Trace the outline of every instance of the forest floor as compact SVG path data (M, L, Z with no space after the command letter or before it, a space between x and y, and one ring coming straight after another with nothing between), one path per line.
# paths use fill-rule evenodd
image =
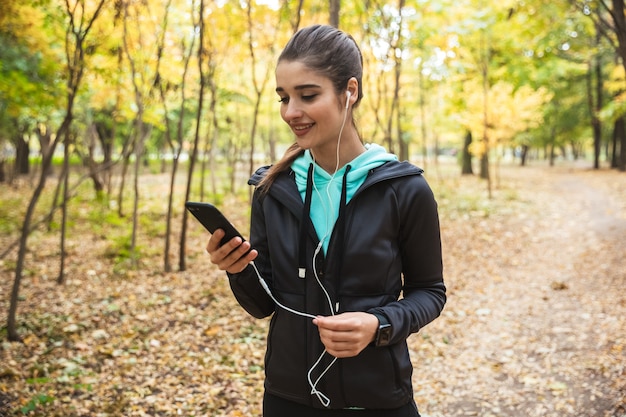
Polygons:
M444 176L436 169L426 169L440 206L448 302L440 318L408 339L414 366L414 395L423 417L626 417L626 174L607 170L594 171L580 165L544 166L538 162L528 167L501 166L494 174L493 198L486 199L486 184L475 177ZM203 249L208 235L195 227L189 234L187 271L163 274L161 256L142 259L142 269L121 271L111 267L106 229L99 235L69 238L67 282L62 287L55 283L58 266L58 238L35 233L27 260L28 272L23 281L18 316L23 343L7 343L4 329L0 349L0 416L26 415L41 416L259 416L262 392L264 343L268 321L249 318L231 296L225 276L210 265ZM4 325L15 265L8 257L0 261L0 319ZM234 204L228 210L235 225L247 222L247 211ZM144 248L162 247L162 238L143 244ZM0 236L3 247L11 240Z

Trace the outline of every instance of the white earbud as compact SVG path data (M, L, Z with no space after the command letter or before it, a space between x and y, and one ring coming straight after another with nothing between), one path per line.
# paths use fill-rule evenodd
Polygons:
M346 100L346 104L345 109L347 110L349 106L349 101L351 97L351 92L348 90L346 90L346 96L347 96Z

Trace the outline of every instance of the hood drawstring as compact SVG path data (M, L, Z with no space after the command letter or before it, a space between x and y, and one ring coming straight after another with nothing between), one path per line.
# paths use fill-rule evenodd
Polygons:
M339 288L340 273L343 265L344 255L345 225L346 221L345 217L347 194L347 176L351 169L351 165L347 165L342 182L342 187L338 217L336 223L336 229L337 233L336 246L339 255L336 257L335 276L336 288ZM335 293L335 297L337 298L335 312L337 313L339 309L339 294Z
M299 261L298 276L301 278L305 278L306 272L306 243L307 227L309 223L309 218L312 196L314 164L311 163L308 170L304 205L300 224L299 237L299 244L298 251Z
M310 214L313 186L314 164L310 164L307 175L307 180L303 210L300 226L299 234L298 263L299 261L298 275L301 279L305 277L306 267L306 242L308 221ZM337 220L335 225L337 237L337 247L339 251L338 261L335 266L336 274L338 277L342 266L345 232L345 211L347 203L347 178L352 166L347 164L342 180L341 193Z
M307 227L309 223L313 184L313 176L314 166L312 163L308 170L304 204L299 233L300 233L299 249L299 278L305 278L306 274L306 243ZM347 176L352 166L347 165L342 180L342 184L340 201L337 219L335 223L335 230L337 234L337 242L339 253L337 259L335 279L338 284L339 275L342 265L345 222L345 214L347 195ZM326 348L306 374L311 390L311 395L315 395L322 405L329 407L331 400L323 393L317 389L318 383L335 363L338 359L334 356L330 363L319 375L314 382L312 376L314 369L319 365L323 358L327 353ZM334 310L329 294L315 273L315 277L328 299L330 309L333 316L339 309L339 304L337 300ZM320 240L318 250L322 244ZM315 263L315 255L313 261Z

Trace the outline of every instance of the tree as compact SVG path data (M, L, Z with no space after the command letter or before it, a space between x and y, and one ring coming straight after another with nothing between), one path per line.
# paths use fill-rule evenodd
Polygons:
M57 73L61 70L57 53L52 47L41 47L51 44L55 34L53 28L35 28L32 23L46 20L44 12L29 2L20 2L13 0L5 0L0 5L0 80L0 148L8 144L16 150L12 172L21 175L30 173L30 151L35 148L31 143L31 132L43 131L50 132L46 125L50 123L56 123L55 109L62 104L60 98L65 87L58 80ZM0 172L4 177L8 177L6 170L9 166L5 165L6 155L0 154ZM49 18L55 19L58 12L54 10Z
M162 154L173 154L167 207L164 269L170 272L171 221L183 207L179 200L197 193L204 199L208 183L212 200L234 193L243 176L251 174L260 154L271 162L283 144L294 141L291 132L278 120L274 97L266 91L275 65L276 51L301 26L329 20L353 35L361 47L364 61L364 100L356 113L364 140L382 143L405 160L412 157L410 147L418 143L424 160L443 143L450 148L473 150L464 154L462 173L472 173L472 155L483 158L483 172L490 178L504 151L523 149L523 162L533 149L543 150L553 164L558 153L580 157L591 145L593 117L604 125L595 142L615 165L626 163L626 134L623 122L626 111L624 66L620 46L622 39L621 1L601 2L586 0L469 1L412 3L404 1L324 2L309 5L301 0L282 1L276 10L262 2L158 0L108 2L91 31L85 31L97 2L47 0L5 1L0 4L0 144L18 152L17 168L32 172L27 155L40 145L45 176L53 172L51 158L62 140L65 144L64 166L53 199L50 222L63 194L67 203L75 175L85 168L99 199L105 186L119 185L117 213L124 216L126 172L134 172L134 193L132 247L136 246L141 217L140 178L147 156L157 156L163 173L171 161ZM187 152L193 153L185 193L176 190L177 174ZM59 42L68 27L67 76L62 71ZM0 156L0 182L13 158ZM69 163L78 154L86 168ZM110 168L121 161L121 175ZM184 257L184 231L179 254Z
M172 223L174 212L174 206L175 186L181 153L183 149L186 113L186 91L190 62L193 53L196 37L192 36L190 41L184 36L177 42L180 46L182 59L184 63L179 79L164 76L165 69L161 65L169 19L169 13L165 13L162 22L162 31L157 50L159 55L155 82L158 88L163 108L163 123L165 127L164 133L168 147L172 154L172 166L170 178L167 207L164 255L164 272L172 272L170 258ZM174 130L168 103L168 93L175 95L180 95L177 115L178 119ZM168 1L164 9L169 11L171 4L171 0Z
M19 297L19 290L23 272L30 226L36 205L46 185L47 169L51 163L54 151L60 140L65 139L69 132L73 117L73 108L85 68L85 46L88 35L107 0L99 0L90 15L84 3L78 2L70 5L69 0L66 4L67 19L67 30L65 39L67 66L67 101L64 120L56 133L55 138L46 153L42 157L42 168L39 181L29 202L22 226L17 262L15 270L15 276L11 296L7 325L8 339L12 341L20 340L16 324L17 305Z
M278 29L280 28L280 22L273 22L270 17L265 15L264 9L259 7L262 11L253 18L252 2L248 2L246 10L247 24L248 47L251 65L250 69L252 84L255 94L254 101L254 108L252 116L252 125L250 133L249 175L253 175L255 164L254 159L256 148L256 139L259 115L262 98L266 88L272 69L272 62L274 58L274 46L276 42ZM267 55L261 57L259 62L259 53L262 51L267 51ZM257 22L259 31L257 31L254 22Z
M200 0L199 15L198 19L194 24L197 29L199 36L198 48L197 53L199 70L201 75L198 95L197 99L198 103L196 114L196 123L189 168L188 170L187 183L185 194L185 200L188 201L191 194L191 185L193 177L194 169L197 160L199 149L202 114L204 103L204 92L206 87L207 79L204 75L203 64L205 56L205 15L204 0ZM184 271L186 267L185 247L186 243L186 226L188 214L186 210L183 213L183 225L181 234L180 245L179 270Z
M473 175L473 171L471 153L470 149L472 144L472 133L470 129L467 129L462 149L461 158L462 158L461 163L461 175Z
M589 17L593 22L598 32L598 36L602 36L613 48L623 68L626 70L626 20L624 2L623 0L613 0L609 3L604 1L600 1L596 2L588 0L570 0L571 4L575 5L584 15ZM594 148L595 154L594 167L598 169L599 141L601 121L598 115L600 110L602 101L600 80L601 78L601 65L597 64L594 69L597 78L596 99L596 104L590 103L592 111L592 126L594 133ZM626 139L619 132L619 122L618 124L618 133L613 136L614 141L620 140L621 145L618 149L617 143L614 147L616 152L620 148L623 155L626 143ZM625 161L620 163L620 170L626 171L626 156L616 157L616 160ZM626 113L620 112L615 120L625 115Z
M329 0L329 24L335 28L339 28L340 5L340 0Z
M400 159L408 159L408 145L404 140L402 131L401 98L401 88L402 62L407 53L406 36L406 28L403 15L404 1L399 0L397 7L377 2L369 5L374 11L367 22L362 49L373 55L368 58L364 58L364 65L371 71L377 71L371 78L376 80L372 87L364 89L370 97L370 109L374 114L375 125L372 136L376 136L378 129L382 132L382 140L391 153L398 149Z
M611 151L611 167L619 169L621 171L626 171L626 131L624 119L626 116L626 85L623 66L619 65L615 65L610 70L610 75L606 81L607 92L612 97L599 113L598 117L604 122L613 124L613 133Z

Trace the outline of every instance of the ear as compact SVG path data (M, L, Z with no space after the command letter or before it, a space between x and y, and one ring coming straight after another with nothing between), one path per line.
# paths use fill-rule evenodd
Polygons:
M346 89L346 96L348 92L350 94L349 98L347 95L347 101L351 103L349 104L354 104L358 99L358 95L359 87L357 79L355 77L351 77L348 81Z

